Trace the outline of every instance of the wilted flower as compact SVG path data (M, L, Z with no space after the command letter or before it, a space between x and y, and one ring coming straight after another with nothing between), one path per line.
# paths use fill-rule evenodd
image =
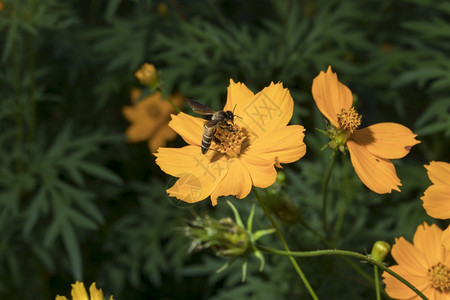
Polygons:
M328 127L327 134L332 140L328 145L336 150L344 151L347 147L350 154L352 164L361 181L371 190L380 194L389 193L393 190L400 191L401 182L397 175L391 159L398 159L406 156L414 145L420 143L410 129L397 123L378 123L362 129L357 129L361 123L361 117L352 106L353 99L351 90L339 81L336 74L331 71L331 65L325 74L322 70L313 82L312 93L316 104L321 112L333 125Z
M440 162L432 161L429 165L424 167L428 170L428 175L433 184L426 190L423 197L421 198L423 202L423 206L426 211L431 217L441 219L450 219L450 164L445 162Z

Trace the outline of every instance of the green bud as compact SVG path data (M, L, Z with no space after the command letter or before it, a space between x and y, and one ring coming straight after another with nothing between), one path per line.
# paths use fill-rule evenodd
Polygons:
M389 253L391 249L391 246L386 242L382 241L378 241L374 243L370 256L375 260L379 262L383 262L386 257Z

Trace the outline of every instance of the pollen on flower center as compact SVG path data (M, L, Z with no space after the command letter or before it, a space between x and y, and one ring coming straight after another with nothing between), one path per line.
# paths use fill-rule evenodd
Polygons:
M360 126L361 122L361 117L353 107L352 107L348 110L342 109L341 114L340 112L337 116L337 120L339 125L339 128L347 133L351 134Z
M433 288L437 289L441 292L446 293L450 292L450 269L445 265L440 262L430 268L427 273L427 276Z
M214 138L213 140L215 145L213 149L219 152L227 155L232 158L238 157L242 152L248 145L248 132L246 128L242 126L242 128L235 124L231 125L229 124L226 126L218 126L214 134Z

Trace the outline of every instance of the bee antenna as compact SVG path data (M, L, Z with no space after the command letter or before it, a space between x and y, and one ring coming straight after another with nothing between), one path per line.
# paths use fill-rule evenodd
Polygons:
M232 112L234 116L239 118L241 119L243 118L239 116L234 114L235 109L237 105L236 103L233 109L233 112Z

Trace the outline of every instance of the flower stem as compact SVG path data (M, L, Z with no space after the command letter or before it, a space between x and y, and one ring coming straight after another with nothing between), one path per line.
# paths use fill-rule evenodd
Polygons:
M322 211L323 227L326 234L328 232L327 219L327 204L328 188L328 184L331 177L332 170L334 166L336 159L336 152L335 150L332 154L332 159L328 170L325 179L323 186L323 198Z
M286 251L282 251L285 253L290 253L290 250L286 242L277 225L271 215L260 196L256 189L253 186L252 190L256 198L272 225L272 226L275 230L283 246ZM318 300L318 298L308 281L294 257L287 254L292 264L296 270L299 276L308 290L313 299Z
M374 279L375 283L376 297L377 300L381 300L380 287L378 271L378 268L375 264L374 267Z
M257 248L262 251L273 254L278 255L293 257L309 257L329 255L333 255L348 256L363 260L368 262L388 273L400 281L407 286L419 296L423 299L428 300L428 298L409 282L405 279L384 265L384 264L377 261L368 256L355 252L344 250L331 249L299 252L286 251L274 249L259 245L256 245Z

